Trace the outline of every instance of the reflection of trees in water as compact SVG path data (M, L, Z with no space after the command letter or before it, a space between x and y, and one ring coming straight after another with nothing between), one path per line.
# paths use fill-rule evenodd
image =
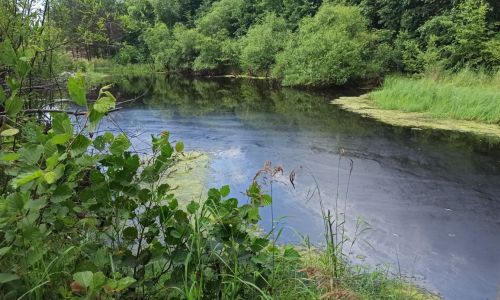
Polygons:
M479 150L491 153L491 149L478 138L457 133L453 134L430 130L416 131L406 128L385 126L377 122L361 117L357 114L345 112L330 104L329 101L342 95L356 93L356 91L343 91L311 92L294 89L276 87L267 81L259 80L229 79L225 78L211 79L190 78L174 76L153 76L149 77L121 78L115 82L120 92L130 98L141 94L149 88L150 92L141 103L152 109L161 109L162 113L170 115L174 114L186 117L214 114L229 113L236 115L243 123L256 129L267 130L282 130L311 131L318 134L335 138L338 146L353 144L362 155L368 155L383 148L386 155L400 155L401 148L416 149L427 149L426 154L440 158L443 154L461 157L465 156L472 157ZM410 160L415 160L416 164L426 163L418 159L423 154L416 152ZM433 160L435 164L449 164L450 159Z
M216 113L234 113L242 122L255 128L263 128L285 126L297 129L325 131L330 129L335 132L348 130L353 131L365 130L365 126L359 126L360 119L355 116L348 116L328 103L332 99L338 96L333 93L316 93L276 87L267 81L257 80L231 79L205 79L170 76L156 76L152 77L133 78L125 79L117 83L123 93L139 94L151 86L151 92L142 102L149 107L165 110L165 113L186 116L198 116Z

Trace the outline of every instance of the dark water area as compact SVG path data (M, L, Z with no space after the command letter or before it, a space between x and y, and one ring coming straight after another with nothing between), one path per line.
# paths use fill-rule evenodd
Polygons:
M137 151L146 151L150 135L169 130L174 140L183 140L187 150L205 151L210 158L206 185L218 187L229 183L233 195L245 201L243 194L258 170L268 161L283 167L285 174L277 177L272 189L274 216L284 229L281 242L300 243L306 234L314 244L321 245L323 238L323 226L317 193L311 194L317 185L327 208L334 210L336 198L338 210L345 213L348 237L357 239L349 255L355 263L385 267L395 274L401 274L448 299L498 299L500 291L500 147L479 139L459 134L396 128L340 110L329 102L339 96L361 94L359 90L341 90L310 92L274 87L264 81L225 79L209 80L155 77L151 78L119 78L115 91L120 101L148 92L144 97L111 115L110 128L117 127L135 137L133 141ZM262 210L262 226L265 231L271 229L271 210L267 207ZM371 228L361 235L356 233L357 223L366 228ZM296 173L293 187L289 180L291 170Z

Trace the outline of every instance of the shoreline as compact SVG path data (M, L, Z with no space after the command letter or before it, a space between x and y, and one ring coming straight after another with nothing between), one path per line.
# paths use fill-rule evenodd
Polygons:
M422 112L405 112L397 110L389 110L376 107L370 98L370 94L365 94L355 97L340 97L329 102L345 110L364 116L392 126L407 127L417 130L430 129L466 133L489 139L493 139L495 143L500 143L500 126L495 124L488 124L475 121L452 119L440 119L432 117Z

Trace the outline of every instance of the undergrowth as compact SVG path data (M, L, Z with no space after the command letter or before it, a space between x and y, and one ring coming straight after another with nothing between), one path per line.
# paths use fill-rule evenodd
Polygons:
M101 120L118 108L116 99L107 86L101 88L95 101L88 101L83 77L77 76L68 78L67 89L73 106L65 106L59 101L34 110L26 108L27 95L22 93L22 83L31 69L24 58L11 51L3 51L13 71L7 77L8 89L0 88L0 100L5 109L1 114L0 145L0 299L386 299L409 299L406 295L396 295L388 290L389 275L380 273L360 273L347 264L344 246L353 242L344 234L345 214L341 214L339 195L334 199L335 209L330 211L319 198L325 226L326 247L314 260L291 245L277 245L280 234L273 224L270 232L262 234L258 227L261 206L272 206L272 177L283 170L268 166L251 183L243 199L231 198L229 186L209 190L206 196L183 204L179 204L175 187L169 184L184 153L184 143L171 141L167 131L151 138L150 155L141 158L125 133L115 134L99 130ZM267 173L271 178L270 194L264 192L262 178ZM70 110L75 104L80 110Z
M437 118L471 120L488 123L500 123L500 71L492 74L481 72L477 72L466 70L454 74L437 72L438 73L429 73L420 78L410 78L398 76L387 77L381 90L373 91L371 95L376 106L384 109L399 110L409 112L423 112Z

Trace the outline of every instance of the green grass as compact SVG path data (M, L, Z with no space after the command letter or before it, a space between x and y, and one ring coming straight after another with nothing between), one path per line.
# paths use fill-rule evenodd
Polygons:
M500 71L494 74L487 74L483 72L476 72L465 70L455 74L438 73L434 74L427 74L420 78L410 78L398 76L391 76L386 79L382 89L372 92L371 96L376 106L383 109L398 110L409 112L423 112L437 118L468 120L490 123L500 123Z
M387 269L380 268L376 269L368 267L356 265L349 266L345 263L342 275L336 278L332 277L330 261L328 258L328 252L311 248L301 252L302 258L303 271L314 284L309 286L314 299L388 299L421 300L435 300L440 298L409 283L404 279L391 275Z

